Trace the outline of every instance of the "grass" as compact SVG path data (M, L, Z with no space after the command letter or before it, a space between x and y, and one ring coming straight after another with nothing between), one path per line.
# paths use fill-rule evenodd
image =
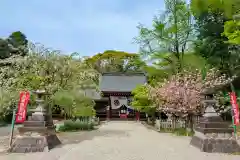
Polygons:
M240 155L240 152L234 152L236 153L232 153L231 155Z
M184 128L169 129L161 128L159 132L166 133L171 133L177 136L193 136L194 134L194 132L189 131Z
M238 126L237 127L237 134L240 138L240 125Z

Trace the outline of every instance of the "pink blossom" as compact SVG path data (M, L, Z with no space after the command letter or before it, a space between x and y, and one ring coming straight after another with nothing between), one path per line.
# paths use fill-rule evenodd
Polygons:
M201 104L200 102L203 97L202 92L207 89L214 88L228 83L233 79L227 79L226 75L222 75L215 69L210 69L206 75L205 79L203 81L201 72L197 70L195 72L185 71L176 75L172 76L169 80L164 81L164 83L160 83L155 87L150 87L150 91L149 96L157 106L157 109L169 112L199 112L201 109Z

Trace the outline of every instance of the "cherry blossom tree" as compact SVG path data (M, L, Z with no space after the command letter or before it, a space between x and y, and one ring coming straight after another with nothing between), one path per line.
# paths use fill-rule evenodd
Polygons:
M167 113L168 115L172 115L179 116L187 121L187 125L193 132L193 115L200 114L203 110L203 106L200 101L204 98L203 94L207 91L211 90L211 92L217 88L227 84L233 80L222 74L218 70L214 69L210 69L206 74L204 80L202 74L199 70L193 71L184 71L173 76L169 80L165 80L163 83L159 83L156 87L150 87L149 97L155 104L157 110Z
M214 69L210 69L207 73L205 79L202 78L202 74L199 70L193 71L184 71L173 76L169 80L165 80L163 83L159 83L156 87L152 87L149 95L154 103L156 104L158 110L160 110L177 114L178 113L185 113L187 114L192 113L196 113L201 111L201 101L203 97L202 93L208 90L212 90L227 84L233 80L224 75L220 74L219 70Z
M98 72L87 65L84 62L81 58L76 58L76 55L65 55L57 51L51 50L39 45L28 46L28 53L25 57L19 56L13 56L9 58L0 61L0 118L5 116L14 107L16 107L16 103L18 100L18 95L20 91L25 90L32 91L38 89L45 89L51 96L49 96L49 105L51 103L54 96L56 98L55 94L63 90L72 93L76 93L82 90L90 88L97 89L97 85L95 82L98 77ZM84 96L79 96L80 98Z

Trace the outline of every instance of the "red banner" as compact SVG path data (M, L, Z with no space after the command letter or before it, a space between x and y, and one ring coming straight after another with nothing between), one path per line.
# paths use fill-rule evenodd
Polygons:
M234 124L237 125L239 125L239 107L237 101L236 95L235 92L231 92L230 94L229 92L230 98L230 99L232 106L234 120Z
M20 95L20 97L18 105L18 109L16 117L16 123L23 123L26 119L27 109L27 105L29 101L30 97L30 93L28 92L21 92Z

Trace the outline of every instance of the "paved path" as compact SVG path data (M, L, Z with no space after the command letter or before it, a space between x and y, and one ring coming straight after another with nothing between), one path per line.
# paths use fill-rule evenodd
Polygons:
M191 159L198 160L240 160L240 156L217 154L209 154L200 152L199 150L189 145L190 138L186 137L181 137L173 136L169 134L160 133L147 129L142 125L138 123L132 122L110 122L101 126L99 130L88 133L87 139L77 144L70 144L63 146L59 148L56 148L49 152L45 153L15 154L4 155L0 156L0 160L69 160L193 160Z

